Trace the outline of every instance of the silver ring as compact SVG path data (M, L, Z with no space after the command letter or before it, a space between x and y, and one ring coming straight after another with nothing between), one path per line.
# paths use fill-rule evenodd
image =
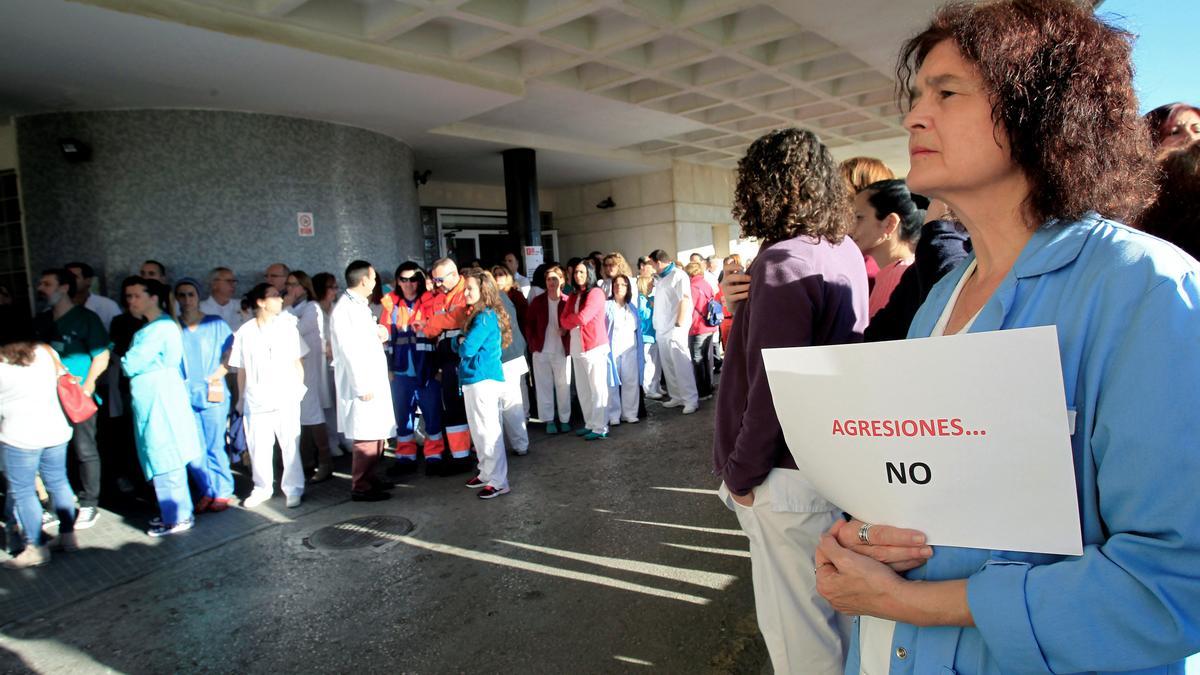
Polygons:
M861 543L865 545L871 545L869 538L869 531L874 525L867 523L863 523L858 530L858 538Z

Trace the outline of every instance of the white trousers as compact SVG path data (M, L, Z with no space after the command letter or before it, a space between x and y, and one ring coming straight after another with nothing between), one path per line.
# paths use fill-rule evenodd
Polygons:
M598 347L579 355L572 355L571 359L576 380L576 388L586 428L596 434L608 434L607 415L608 393L608 360L607 345L603 345L603 349Z
M659 354L656 343L643 343L642 347L644 355L644 369L642 386L646 394L657 397L663 394L660 382L662 372Z
M620 385L609 387L607 410L607 420L609 424L615 424L622 420L628 422L637 420L639 401L640 386L638 368L638 355L636 346L613 358L620 380Z
M503 438L503 431L500 410L500 400L506 383L493 380L484 380L473 384L464 384L462 388L470 434L479 458L479 478L487 484L498 489L508 487L507 468L507 458Z
M719 496L736 515L749 540L757 621L777 675L842 675L852 624L850 617L839 614L817 593L814 566L815 552L821 535L841 515L836 511L798 512L776 511L768 487L766 482L754 489L754 504L748 508L735 503L722 483Z
M534 352L532 358L539 419L545 422L555 421L555 408L557 402L558 420L564 424L568 424L571 413L571 396L570 392L571 374L571 363L566 355L551 355L544 352Z
M273 454L274 444L278 440L284 471L279 485L284 494L290 496L303 494L305 486L305 477L299 452L300 420L299 404L284 409L266 412L248 412L243 416L246 441L251 460L252 478L255 492L273 493L274 473Z
M529 444L525 409L526 405L523 391L524 375L529 372L529 367L523 356L501 364L505 380L499 401L504 433L509 446L519 453L527 452Z
M668 392L671 399L682 401L687 407L698 407L699 400L690 353L687 327L677 327L668 332L656 334L656 343L660 361L666 380Z

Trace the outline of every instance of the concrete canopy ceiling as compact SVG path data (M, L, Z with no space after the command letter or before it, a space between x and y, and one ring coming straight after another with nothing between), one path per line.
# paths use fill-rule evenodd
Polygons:
M732 168L752 139L774 128L795 124L815 129L839 158L862 153L880 157L901 173L907 170L906 140L894 102L893 61L901 41L926 21L939 0L785 0L764 3L745 0L80 0L6 0L0 4L0 116L62 110L162 107L233 109L299 116L363 127L403 139L417 152L419 167L432 169L436 180L501 183L500 149L531 146L539 151L539 175L546 188L662 169L675 159Z

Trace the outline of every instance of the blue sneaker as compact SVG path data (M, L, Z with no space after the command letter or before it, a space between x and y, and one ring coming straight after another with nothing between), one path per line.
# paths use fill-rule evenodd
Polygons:
M552 421L546 423L545 432L550 435L557 434L559 431L557 425Z
M584 436L584 440L590 441L597 440L603 440L607 439L607 434L601 434L593 432L589 432Z
M583 427L575 431L576 436L585 437L592 432L586 427Z

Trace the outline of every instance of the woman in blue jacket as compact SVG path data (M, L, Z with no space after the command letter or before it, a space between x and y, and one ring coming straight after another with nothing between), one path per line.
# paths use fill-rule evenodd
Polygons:
M465 281L464 298L468 306L467 322L463 335L458 338L459 373L471 436L479 459L479 474L465 484L470 488L480 488L479 499L491 499L510 492L507 474L507 463L499 401L504 391L504 376L502 366L502 351L511 342L512 336L508 314L501 303L499 290L491 274L484 270L468 268L463 271Z
M842 612L861 616L846 668L846 673L1069 673L1092 672L1183 673L1183 659L1200 649L1200 505L1194 479L1200 474L1200 419L1186 411L1200 398L1200 284L1195 261L1174 247L1116 221L1133 217L1153 193L1153 157L1133 89L1130 37L1071 0L1005 0L990 3L949 5L901 51L900 90L914 92L904 123L910 134L911 188L942 200L958 215L974 242L974 254L936 285L912 323L909 338L1053 325L1057 328L1067 408L1075 413L1071 438L1083 539L1081 557L947 547L909 547L920 533L853 521L833 525L816 554L817 590Z

